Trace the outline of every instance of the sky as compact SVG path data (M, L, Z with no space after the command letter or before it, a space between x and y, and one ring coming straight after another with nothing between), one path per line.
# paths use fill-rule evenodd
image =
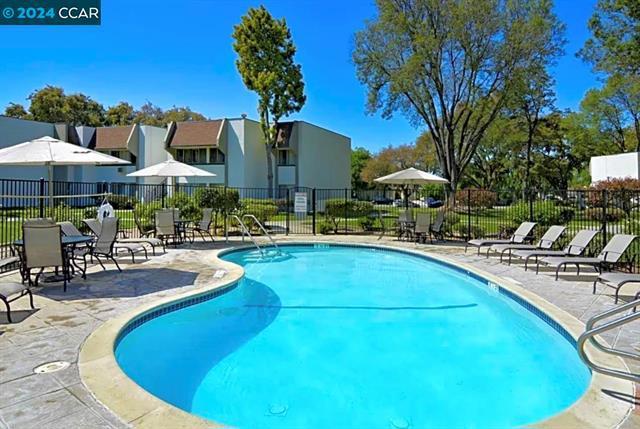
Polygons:
M249 7L264 4L274 16L286 18L298 50L296 58L301 65L306 86L307 101L302 111L290 117L319 125L351 137L353 147L364 147L374 152L386 146L412 143L421 132L399 114L388 120L367 113L365 107L366 90L356 78L351 56L354 33L363 28L364 21L375 16L374 0L177 0L102 0L102 24L98 26L0 26L0 96L0 112L10 101L28 105L26 98L31 92L48 84L63 87L67 93L82 92L106 106L127 100L137 108L148 100L164 108L186 106L211 118L236 117L243 113L257 120L255 95L246 89L237 73L231 35L234 26ZM556 80L557 108L576 110L585 92L599 83L589 66L574 56L589 36L587 24L596 0L556 0L555 11L566 26L566 52L551 72Z

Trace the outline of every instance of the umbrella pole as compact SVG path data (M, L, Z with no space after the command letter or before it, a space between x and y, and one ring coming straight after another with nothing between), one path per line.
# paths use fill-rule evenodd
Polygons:
M54 203L53 198L53 166L50 164L48 164L48 172L49 184L48 182L49 190L49 204L51 211L52 214L53 212Z

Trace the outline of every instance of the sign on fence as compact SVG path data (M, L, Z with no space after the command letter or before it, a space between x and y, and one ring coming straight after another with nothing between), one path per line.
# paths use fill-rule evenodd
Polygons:
M297 215L299 213L306 214L307 212L307 193L305 192L295 192L294 207L294 211Z

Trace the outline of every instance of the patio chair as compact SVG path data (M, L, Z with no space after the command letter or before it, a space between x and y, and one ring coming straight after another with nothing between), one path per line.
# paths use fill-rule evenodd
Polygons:
M177 246L177 241L179 236L175 224L175 217L176 211L173 209L162 209L155 212L155 223L156 237L162 240L166 244L168 239L171 239L173 244Z
M604 285L615 289L615 303L618 303L619 297L619 292L622 287L628 283L640 283L640 274L625 273L617 272L606 272L600 274L593 283L593 294L597 293L596 292L596 287L599 282Z
M414 234L416 243L420 242L422 240L423 243L426 242L426 238L429 233L430 227L431 221L430 223L431 218L429 213L418 213L416 218L416 222L414 230Z
M593 267L600 275L604 269L612 267L620 263L622 257L631 244L637 237L636 235L620 234L616 234L611 239L597 257L546 257L541 261L549 266L556 267L555 279L558 280L560 268L566 269L566 265L575 265L577 270L577 275L580 275L580 266L585 265Z
M511 256L514 250L551 250L556 243L563 234L567 227L556 225L550 227L536 244L495 244L491 246L490 250L500 255L500 262L502 262L504 254L508 252L508 264L511 265Z
M116 238L117 243L124 244L131 243L146 244L152 247L152 255L156 255L156 246L162 246L165 253L166 249L163 241L158 238L152 237L140 237L138 238ZM83 221L91 231L94 235L99 236L101 231L102 225L97 219L85 219Z
M444 226L445 214L444 210L439 210L436 215L436 218L434 222L430 227L429 232L431 242L433 242L433 238L436 238L436 240L444 241Z
M397 234L397 238L400 239L404 236L408 238L412 237L413 232L412 228L408 227L408 224L413 221L412 211L408 210L403 210L399 213L397 222L398 226Z
M33 296L29 286L18 282L0 282L0 299L4 304L6 308L7 318L9 323L12 323L10 303L24 296L29 296L31 309L35 309L33 300Z
M94 257L105 271L106 269L99 257L103 257L112 261L120 272L122 271L115 257L119 250L125 250L131 255L132 263L135 263L135 252L144 251L145 257L148 259L147 249L141 244L137 243L121 243L116 240L118 228L119 219L114 217L108 217L103 219L98 237L89 248L82 252L82 257L84 264L84 270L86 274L87 260L87 256ZM82 277L86 278L86 275Z
M195 237L195 233L198 233L202 238L205 242L205 235L208 235L211 239L212 242L215 241L213 236L210 232L213 214L213 208L205 208L202 212L202 220L193 226L187 228L187 232L191 233L191 241L193 244Z
M134 211L134 221L139 232L141 237L149 237L154 236L156 231L154 227L145 227L142 222L142 221L135 210Z
M31 218L26 220L25 220L23 224L29 226L37 226L39 225L44 226L51 225L55 225L54 219L50 218Z
M539 271L539 267L540 259L546 257L551 257L556 256L560 257L567 256L581 256L589 246L594 238L600 232L597 230L584 229L586 230L580 230L563 250L544 250L540 249L532 250L517 250L510 256L516 256L524 260L524 264L525 272L528 268L528 263L531 258L535 258L536 266L536 275Z
M522 244L529 240L532 232L536 225L536 222L523 222L516 230L510 238L511 239L472 239L465 244L465 254L468 247L471 246L477 247L477 254L479 255L482 247L487 247L487 256L488 258L491 246L497 244L513 244L515 243Z
M38 285L39 279L45 268L53 268L62 270L63 291L66 291L67 285L69 278L68 260L62 245L62 235L60 226L53 224L36 224L26 225L23 225L23 270L29 285L33 284ZM34 283L31 278L31 270L39 269Z

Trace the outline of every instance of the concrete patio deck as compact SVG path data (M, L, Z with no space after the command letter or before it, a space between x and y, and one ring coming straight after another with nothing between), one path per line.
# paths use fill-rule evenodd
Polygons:
M199 287L199 276L211 273L216 267L204 265L202 255L236 244L219 241L214 244L201 242L169 250L166 254L153 257L146 263L127 264L122 273L118 273L113 265L108 265L108 272L93 266L86 281L74 279L65 294L59 285L48 285L37 290L35 298L36 310L29 310L27 299L16 301L12 307L15 324L7 324L5 312L0 313L0 428L110 428L127 427L118 418L95 400L80 379L76 363L80 347L88 335L105 321L143 304ZM577 278L569 273L556 283L551 276L524 271L521 266L500 264L496 258L487 259L472 252L466 254L460 245L417 245L386 238L379 241L373 236L304 236L277 237L279 241L333 241L381 244L446 255L449 258L516 282L584 322L591 316L614 306L611 289L599 290L596 295L591 294L590 274ZM604 337L610 344L630 350L640 351L640 322L607 333ZM34 374L34 368L44 363L59 360L72 363L67 369L48 374ZM625 401L636 404L634 411L621 427L625 428L640 428L640 400L636 398L620 398ZM633 295L638 289L630 285L623 295ZM639 362L627 362L630 367L640 372Z

